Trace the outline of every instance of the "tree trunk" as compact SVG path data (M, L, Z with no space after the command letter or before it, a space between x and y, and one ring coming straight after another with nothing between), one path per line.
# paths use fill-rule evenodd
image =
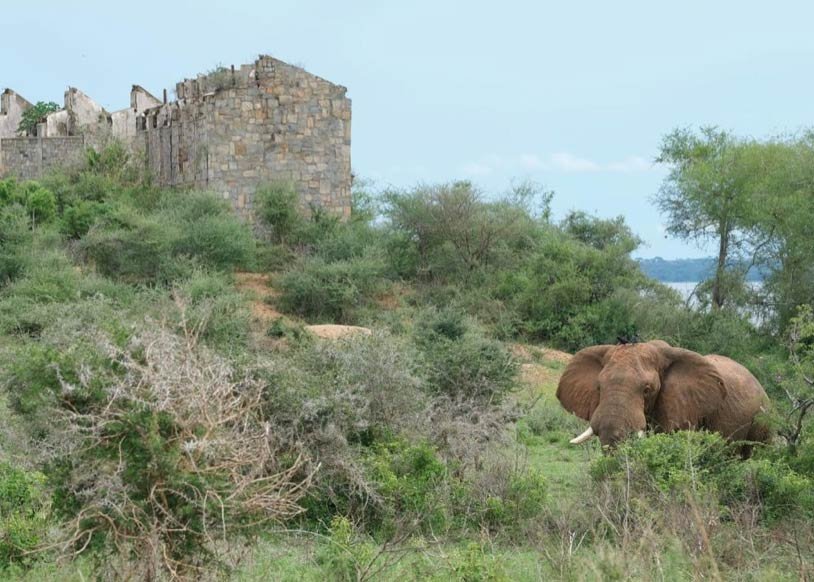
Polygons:
M725 299L725 295L723 287L723 280L725 273L726 262L728 253L729 237L730 235L727 222L723 221L720 228L719 250L712 291L712 308L717 311L723 306Z

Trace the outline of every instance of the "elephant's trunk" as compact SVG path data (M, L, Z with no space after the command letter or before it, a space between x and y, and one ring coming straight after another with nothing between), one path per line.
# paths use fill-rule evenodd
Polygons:
M587 430L575 438L570 440L570 444L580 444L588 440L594 436L593 428L589 426Z

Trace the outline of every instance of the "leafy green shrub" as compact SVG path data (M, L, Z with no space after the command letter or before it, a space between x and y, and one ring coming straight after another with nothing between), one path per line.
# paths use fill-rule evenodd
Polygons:
M147 218L132 215L127 218L128 226L117 226L95 229L87 234L80 242L84 257L92 263L99 273L126 283L137 284L152 284L168 282L178 277L181 266L172 255L172 243L180 238L178 228ZM122 218L120 214L113 220Z
M630 470L634 480L640 485L649 483L661 492L673 494L689 489L698 492L713 494L726 506L736 502L749 502L761 508L764 519L774 520L792 515L814 517L814 480L793 470L782 458L763 458L740 461L736 444L728 442L718 434L699 431L680 431L672 434L656 434L643 439L629 440L622 444L614 455L598 458L592 463L591 474L596 479L625 475Z
M679 431L671 434L656 434L640 439L629 439L620 445L615 455L596 459L591 468L592 477L597 478L623 474L628 468L649 479L656 488L664 492L676 492L687 488L716 492L722 477L736 458L736 450L720 434L701 431Z
M57 250L46 250L34 257L29 257L25 263L25 275L19 277L5 289L5 294L26 298L37 303L68 302L79 298L81 274L71 265L64 253Z
M348 323L352 323L359 309L369 303L382 288L383 282L384 263L377 255L363 257L329 263L318 257L305 259L282 276L275 284L281 290L280 305L286 311L314 321Z
M23 207L32 225L37 225L51 221L56 216L56 198L50 190L33 181L19 183L13 179L7 179L0 182L0 209L17 204Z
M618 335L628 335L632 330L634 310L630 299L648 284L630 255L639 243L622 221L606 221L582 216L578 218L566 217L562 230L549 230L522 270L507 273L499 287L500 296L513 303L524 322L525 331L535 337L553 342L566 349L573 350L597 343L613 343Z
M216 272L212 273L196 270L189 278L176 284L174 291L175 301L174 317L179 324L179 331L186 327L193 329L198 336L210 345L230 350L238 349L246 344L249 327L249 313L244 298L234 287L233 281L227 276Z
M382 528L386 531L394 526L396 520L419 523L425 532L442 531L447 525L449 508L445 496L447 469L434 450L427 442L413 445L401 440L392 440L375 447L372 454L367 458L367 463L378 494L385 498Z
M299 211L299 195L293 183L276 183L260 187L255 194L255 202L258 218L270 229L274 241L283 243L288 242L294 233L301 228L305 222Z
M488 553L482 545L475 542L469 542L466 547L454 553L449 560L449 572L457 580L468 582L501 582L510 580L503 563L496 557Z
M167 193L155 209L145 214L124 205L105 215L104 219L82 239L80 246L85 257L92 262L100 273L127 283L160 284L176 280L190 273L190 266L195 264L208 268L225 271L252 266L254 259L254 240L247 226L242 224L223 201L208 193L181 192Z
M400 274L409 277L419 276L438 281L468 279L473 272L499 265L506 267L516 262L516 257L523 255L521 249L528 247L536 236L537 222L528 212L527 201L541 193L533 187L522 194L516 190L515 195L493 202L485 201L483 195L469 181L431 186L420 186L410 191L392 191L385 194L385 214L392 228L397 234L390 249Z
M91 228L95 224L110 211L110 207L106 204L98 202L81 200L74 205L66 208L60 220L59 227L61 233L72 239L78 239L85 235Z
M46 477L42 473L26 471L15 467L4 461L0 465L0 572L13 564L26 564L33 560L33 554L45 541L50 523L50 501L45 487Z
M429 309L421 316L416 324L415 340L426 361L426 374L429 387L436 392L457 399L472 399L498 403L515 385L518 365L501 342L487 338L476 325L459 311Z
M279 317L272 322L266 332L269 337L281 339L285 338L296 343L304 342L313 336L306 331L303 326L289 321L282 317Z
M193 257L202 264L211 268L223 270L246 269L253 267L255 245L251 232L231 214L203 217L185 222L180 238L173 244L173 253L177 255Z
M548 493L548 484L542 472L535 470L527 470L523 471L511 470L496 482L497 488L489 491L484 503L482 511L485 524L493 528L501 527L511 529L517 528L527 521L537 519L544 508Z
M334 580L345 582L351 582L363 579L377 557L378 549L372 540L357 531L348 517L337 515L331 519L328 539L321 545L316 557L317 563L323 566L331 575Z
M722 481L725 492L725 501L749 501L761 507L762 515L769 520L785 519L793 516L811 519L814 515L814 479L797 473L781 460L759 459L750 459L732 470L726 479Z

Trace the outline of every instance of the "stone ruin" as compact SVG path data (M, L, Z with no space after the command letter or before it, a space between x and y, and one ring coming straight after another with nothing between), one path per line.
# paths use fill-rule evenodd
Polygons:
M175 100L168 103L166 91L160 100L138 85L132 87L129 108L110 113L78 89L67 89L63 109L47 116L29 135L20 136L17 131L23 112L33 105L8 88L0 96L0 176L15 176L21 179L35 179L51 171L82 163L87 148L99 149L114 139L124 144L137 159L142 160L155 182L164 187L193 188L217 192L230 202L240 215L252 221L255 190L266 183L289 182L296 186L304 212L315 207L346 218L351 211L351 101L346 96L346 89L272 57L262 55L253 63L236 68L221 67L208 74L176 84Z

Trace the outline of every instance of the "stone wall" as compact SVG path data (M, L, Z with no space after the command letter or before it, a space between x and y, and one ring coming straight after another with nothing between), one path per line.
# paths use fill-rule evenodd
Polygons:
M6 138L0 139L0 166L4 171L4 175L16 177L23 180L38 178L54 170L75 166L82 163L85 149L83 136L76 137L54 137L50 138L30 137Z
M346 89L271 57L263 57L236 70L223 69L211 75L179 83L176 88L178 101L146 111L142 130L148 167L159 184L202 188L218 192L231 202L238 213L251 220L255 191L263 184L285 181L293 183L299 189L303 211L315 206L341 216L350 215L351 163L351 102L346 96Z
M65 92L65 108L48 116L37 128L37 137L0 140L0 173L33 179L60 165L73 165L83 158L85 147L100 148L112 138L121 140L147 167L159 185L202 189L217 192L230 202L240 215L252 221L255 191L264 184L289 181L299 190L302 209L306 212L315 207L346 218L351 211L351 102L346 96L346 89L272 57L262 56L253 63L230 69L223 68L177 84L175 102L163 103L137 85L132 87L130 108L111 114L75 87ZM3 106L11 101L5 92Z

